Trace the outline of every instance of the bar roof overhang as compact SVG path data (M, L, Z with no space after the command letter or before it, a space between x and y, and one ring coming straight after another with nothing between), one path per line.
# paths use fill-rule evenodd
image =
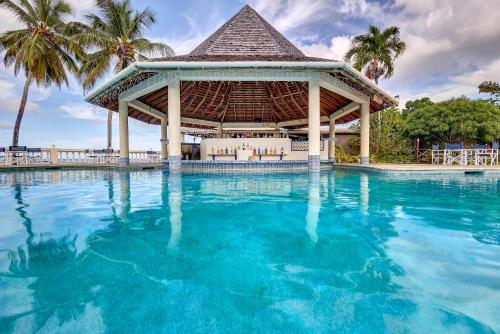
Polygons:
M226 87L213 88L213 92L207 92L214 82L235 82L239 72L264 74L261 80L266 82L265 73L291 73L290 82L294 82L294 75L309 74L321 74L334 76L369 98L372 112L396 105L398 101L385 92L347 63L332 61L214 61L155 61L151 62L137 62L115 75L85 97L87 102L116 111L119 94L147 79L159 73L178 75L183 74L189 77L189 73L196 73L197 81L202 92L190 109L181 103L184 126L213 127L218 123L235 122L251 122L255 119L261 122L273 123L279 126L292 128L304 125L307 118L307 81L292 85L292 90L281 83L269 85L262 82L260 87L251 88L255 90L268 90L267 94L276 99L276 106L265 107L272 109L264 119L243 111L244 117L232 111L222 117L215 117L219 112L209 115L202 109L208 105L203 104L201 98L217 94L223 95ZM322 108L329 110L322 112L322 124L328 122L326 116L351 106L353 101L343 96L322 88L321 99L334 101L329 104L327 100ZM167 89L161 89L135 101L166 116ZM149 124L160 124L158 114L144 113L144 109L134 108L131 103L129 107L129 116ZM358 118L358 112L344 112L338 119L337 123L346 123ZM234 89L234 95L239 95L248 100L250 93L245 97L249 84L238 84L238 90ZM150 98L164 94L160 107L151 102ZM213 78L213 73L227 73L221 78ZM260 82L260 79L249 79L245 82ZM212 102L211 106L213 110L219 103ZM289 95L298 95L296 100ZM293 109L295 113L286 113ZM215 96L209 98L216 100ZM293 124L292 120L298 120ZM107 99L107 103L102 102Z

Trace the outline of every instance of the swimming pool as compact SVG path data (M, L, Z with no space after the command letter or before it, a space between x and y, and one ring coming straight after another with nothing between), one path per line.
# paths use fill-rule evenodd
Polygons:
M56 170L0 174L0 332L4 333L149 332L180 333L261 333L274 332L301 333L464 332L488 333L500 330L500 195L499 178L492 176L389 176L340 171L322 172L319 177L305 173L209 174L171 174L162 171Z

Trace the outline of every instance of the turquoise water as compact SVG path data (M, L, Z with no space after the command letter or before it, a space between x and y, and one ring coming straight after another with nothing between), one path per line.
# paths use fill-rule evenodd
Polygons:
M159 171L88 171L67 170L0 174L0 333L321 333L339 332L354 333L491 333L500 330L500 178L492 176L382 176L374 174L326 172L317 177L299 173L257 174L170 174Z

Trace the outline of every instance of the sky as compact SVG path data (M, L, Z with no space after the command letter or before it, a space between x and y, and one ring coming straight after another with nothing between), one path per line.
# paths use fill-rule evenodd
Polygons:
M184 0L131 0L133 7L139 10L149 6L157 14L157 23L144 34L150 39L170 44L177 54L186 54L199 44L246 4L250 5L272 24L307 55L338 60L342 60L353 36L367 32L368 25L376 25L382 28L393 25L400 27L401 37L407 44L407 51L395 62L395 73L391 78L381 80L380 86L393 96L399 95L403 106L405 101L426 97L438 101L463 95L473 98L479 98L477 86L485 80L500 81L500 0L392 0L388 1L376 0L222 0L206 1ZM104 148L106 141L106 112L83 101L83 92L77 81L72 78L68 87L41 87L31 86L27 106L20 133L20 144L33 147ZM13 69L0 65L0 147L10 145L14 123L24 82L23 75L14 76ZM130 149L159 149L159 127L130 120ZM72 19L81 19L82 15L96 9L93 0L68 0L74 11ZM14 17L2 9L0 13L0 32L20 27ZM114 120L113 147L118 147L117 116Z

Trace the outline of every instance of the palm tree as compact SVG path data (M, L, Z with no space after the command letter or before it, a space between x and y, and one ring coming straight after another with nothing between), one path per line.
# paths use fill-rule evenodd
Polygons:
M67 71L77 74L78 68L77 62L82 56L81 49L65 33L66 25L64 18L71 13L70 6L63 0L0 0L0 8L8 11L13 15L23 24L23 28L5 32L0 35L0 52L4 52L4 63L6 67L14 64L14 74L16 75L22 70L25 74L26 78L13 133L12 145L17 147L19 139L19 132L27 101L29 88L33 80L39 85L48 86L54 84L60 87L62 83L68 84Z
M345 56L345 61L353 63L354 68L361 71L365 68L365 75L369 78L374 80L377 85L380 77L388 78L392 76L394 71L394 60L398 57L406 50L406 44L400 38L400 32L398 27L392 26L381 32L378 27L371 25L368 33L354 37L351 47L347 52Z
M382 31L376 26L370 25L368 33L360 35L354 37L350 48L345 55L344 59L347 63L352 61L354 68L360 71L365 70L365 75L376 82L377 86L380 77L388 78L392 76L394 71L394 60L398 57L406 50L406 43L400 39L400 31L398 27L394 26L389 27ZM377 112L378 122L378 140L377 151L379 151L381 139L380 137L381 129L381 113Z
M135 61L147 59L152 56L169 56L174 54L173 50L167 45L162 43L155 43L143 37L143 30L150 27L155 21L155 14L147 8L141 11L132 10L129 0L97 0L97 7L100 11L99 15L93 14L86 15L89 24L75 24L73 39L87 49L89 53L80 70L80 74L84 91L92 88L96 81L108 73L109 69L113 66L116 74ZM107 147L111 149L112 141L112 118L113 112L109 109L107 124Z

